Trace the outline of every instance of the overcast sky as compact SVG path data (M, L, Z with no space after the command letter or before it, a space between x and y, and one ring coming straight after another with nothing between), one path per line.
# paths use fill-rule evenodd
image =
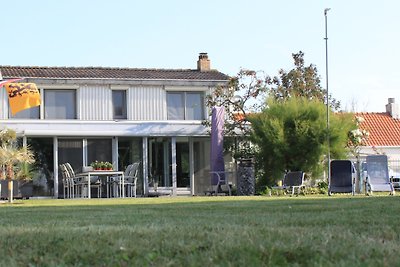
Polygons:
M342 108L349 110L384 112L388 97L394 97L400 104L399 73L400 17L399 13L400 1L392 0L373 1L369 0L302 0L274 0L204 0L200 1L176 0L143 1L127 0L34 0L0 0L2 33L0 65L39 66L84 66L195 69L199 52L208 52L212 67L229 75L234 75L242 68L264 71L271 76L277 75L279 68L290 70L293 66L291 54L302 50L305 54L306 64L316 64L325 88L325 30L324 9L329 7L328 20L329 90L334 97L342 101Z

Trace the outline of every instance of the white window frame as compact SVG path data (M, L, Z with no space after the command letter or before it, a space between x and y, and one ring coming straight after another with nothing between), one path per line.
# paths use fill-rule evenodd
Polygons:
M112 90L112 113L113 119L119 119L126 120L127 118L127 90ZM123 92L123 99L121 105L122 103L122 109L123 109L122 113L124 114L120 115L115 115L114 97L114 92Z
M204 120L205 118L205 114L204 91L167 91L167 119L170 120ZM182 98L183 96L183 119L173 119L169 118L169 114L168 109L169 109L168 96L171 94L181 95ZM188 106L187 99L187 95L191 95L189 94L196 94L200 95L201 99L201 118L199 119L188 119L188 113L187 108L188 110L187 104Z
M48 120L76 120L78 117L78 104L77 97L78 93L76 89L72 89L68 88L62 89L64 88L57 89L47 88L49 89L44 89L42 92L44 93L43 102L44 103L43 106L44 110L43 111L43 119ZM46 109L48 105L47 106L46 99L46 94L51 91L54 92L59 92L64 91L73 92L74 94L73 98L74 104L74 117L72 118L50 118L46 117Z

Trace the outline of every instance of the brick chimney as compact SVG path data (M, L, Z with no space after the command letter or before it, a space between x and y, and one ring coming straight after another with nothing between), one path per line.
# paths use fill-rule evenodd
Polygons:
M200 72L210 71L210 60L208 58L208 54L206 53L200 53L199 56L199 58L197 62L197 70L202 71Z
M399 111L399 107L395 102L395 98L388 98L388 104L386 104L386 112L390 114L392 118L399 119L400 117Z

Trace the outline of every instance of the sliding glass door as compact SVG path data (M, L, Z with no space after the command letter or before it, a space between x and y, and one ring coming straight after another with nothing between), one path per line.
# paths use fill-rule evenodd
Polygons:
M149 156L148 154L149 170L149 185L152 187L172 187L172 183L171 152L171 138L156 137L148 138L148 148Z
M153 137L148 139L149 186L154 188L160 188L172 190L175 185L178 190L183 189L187 193L189 193L191 185L190 172L191 167L190 154L190 145L188 137L178 137L174 138L166 137ZM173 163L176 163L176 170L172 168ZM174 184L173 177L176 178L176 184ZM173 140L175 141L175 145L172 144ZM175 176L173 174L175 171Z
M181 138L177 138L176 145L176 162L177 170L176 168L177 178L177 187L180 188L190 188L190 168L189 149L189 145L188 138L186 137L179 137Z
M70 163L75 172L80 172L83 165L83 139L58 139L58 165L66 163ZM62 176L59 168L58 179L58 190L60 197L63 193L63 185Z
M142 145L142 138L138 137L118 137L118 170L124 171L128 165L132 164L136 162L141 162L139 169L137 184L137 195L143 195L144 193L142 165L143 164L142 159L143 152Z

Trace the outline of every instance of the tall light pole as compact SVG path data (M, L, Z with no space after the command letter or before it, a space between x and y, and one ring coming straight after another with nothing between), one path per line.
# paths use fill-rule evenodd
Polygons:
M331 173L330 166L330 137L329 133L330 129L329 120L329 93L328 72L328 45L327 24L327 14L330 9L331 8L325 8L324 12L325 20L325 47L326 67L326 113L327 131L327 135L328 159L328 182L330 185L330 171Z

